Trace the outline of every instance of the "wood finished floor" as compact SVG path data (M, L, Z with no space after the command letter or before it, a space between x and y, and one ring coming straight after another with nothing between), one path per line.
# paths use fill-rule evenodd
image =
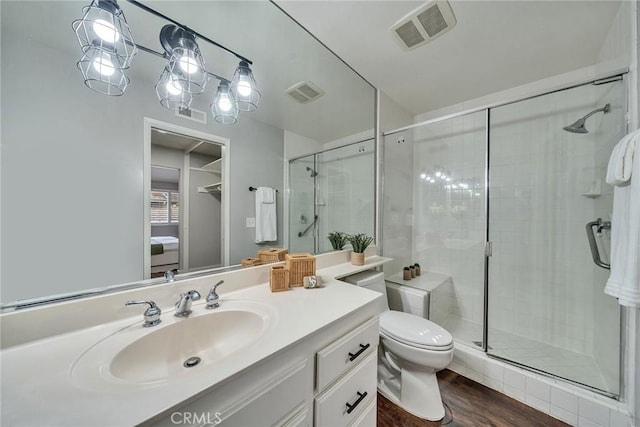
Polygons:
M427 427L445 425L452 427L464 426L469 427L483 426L508 427L542 427L569 426L564 423L498 392L448 370L444 370L438 373L438 380L443 399L448 406L445 417L442 421L432 422L421 419L408 413L378 394L377 427Z

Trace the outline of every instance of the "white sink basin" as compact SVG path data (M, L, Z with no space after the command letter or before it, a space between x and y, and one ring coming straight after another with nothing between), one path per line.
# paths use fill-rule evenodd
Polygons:
M193 305L193 314L188 318L175 318L172 311L162 314L162 323L152 328L142 328L142 319L136 324L117 331L88 349L72 364L71 375L74 383L92 389L101 389L121 386L126 389L155 386L172 381L178 381L195 373L201 374L207 369L242 351L250 351L250 347L258 345L275 323L276 313L271 307L255 301L243 300L227 300L219 308L209 311L202 305Z

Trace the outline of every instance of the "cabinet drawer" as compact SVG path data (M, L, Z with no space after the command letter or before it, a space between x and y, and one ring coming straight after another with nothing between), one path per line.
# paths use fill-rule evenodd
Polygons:
M376 401L377 383L377 346L373 346L374 350L354 368L341 378L332 386L315 399L315 427L329 427L348 426L358 420L360 415L371 403Z
M379 323L377 317L368 321L320 351L316 354L317 366L317 391L321 392L338 377L374 351L378 344L379 338Z
M354 422L350 427L369 427L377 425L377 399L372 401L358 418Z

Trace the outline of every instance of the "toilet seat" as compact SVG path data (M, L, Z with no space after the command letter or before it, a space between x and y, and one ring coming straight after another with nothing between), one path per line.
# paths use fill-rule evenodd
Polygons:
M408 313L391 310L380 314L380 329L381 333L406 345L422 349L433 351L446 351L453 349L453 339L450 333L443 328L428 320Z

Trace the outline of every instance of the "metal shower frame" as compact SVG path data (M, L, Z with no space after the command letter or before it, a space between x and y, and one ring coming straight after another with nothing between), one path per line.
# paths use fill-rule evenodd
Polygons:
M489 187L490 153L490 121L492 109L551 94L591 84L598 85L621 80L625 82L628 78L629 68L625 67L604 73L595 74L589 78L569 84L560 85L550 90L539 91L533 95L522 97L511 97L504 101L485 104L480 106L422 121L385 132L375 132L379 135L376 152L378 156L376 180L381 186L376 190L380 193L379 202L376 206L376 239L379 249L380 255L384 257L384 248L382 244L384 232L383 227L383 210L382 186L384 182L384 138L397 133L479 112L485 112L485 189L485 256L483 292L483 300L482 351L488 356L551 378L558 378L612 398L619 399L624 396L624 374L626 370L624 352L620 350L619 396L597 389L506 359L488 353L488 329L489 279L489 259L491 255L491 243L489 239L489 215L490 191ZM625 309L621 306L620 313L620 339L621 347L626 346L626 320ZM624 102L629 112L629 101L628 92L626 92ZM625 126L628 133L629 123L627 119ZM378 99L376 113L378 115L379 103Z

